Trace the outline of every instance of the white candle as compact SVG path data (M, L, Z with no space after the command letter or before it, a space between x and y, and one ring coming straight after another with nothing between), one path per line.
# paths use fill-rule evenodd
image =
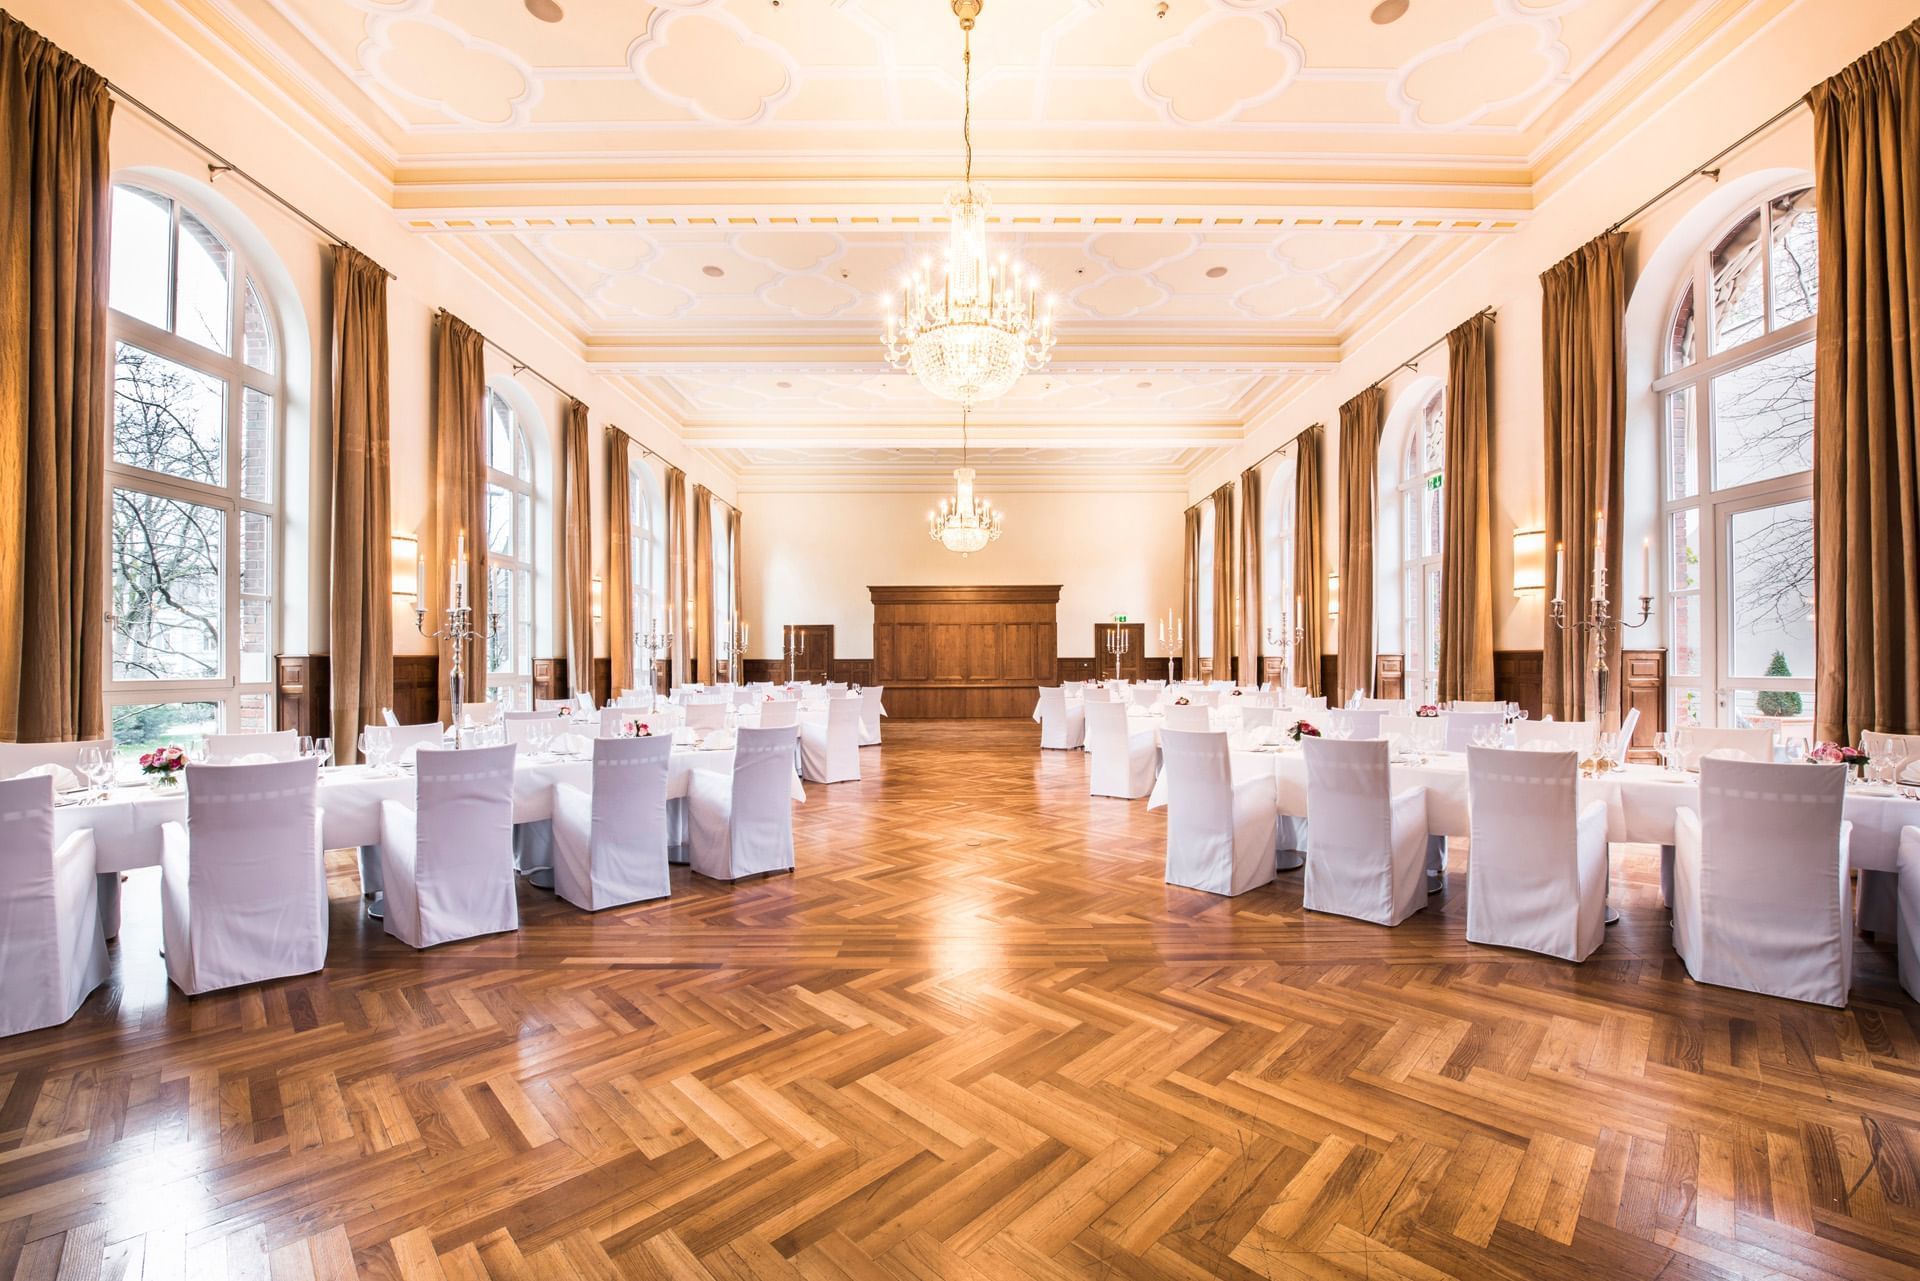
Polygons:
M1648 597L1653 596L1652 587L1651 552L1650 538L1643 538L1643 557L1642 576L1643 588L1642 595Z
M1564 543L1556 543L1556 554L1553 601L1558 602L1564 599L1563 587L1565 562Z

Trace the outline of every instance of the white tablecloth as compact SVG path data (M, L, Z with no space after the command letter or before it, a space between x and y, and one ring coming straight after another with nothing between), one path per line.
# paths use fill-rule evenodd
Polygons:
M1673 774L1651 765L1631 765L1622 770L1580 781L1582 804L1599 799L1607 805L1609 843L1674 844L1675 816L1680 808L1699 809L1697 776L1690 774ZM1858 789L1848 791L1844 815L1854 825L1850 843L1851 865L1857 870L1896 871L1901 827L1920 824L1920 800L1902 798L1891 790ZM1430 835L1467 837L1470 833L1467 773L1464 754L1440 753L1423 764L1394 762L1391 767L1392 788L1397 792L1416 785L1426 788L1427 826ZM1296 745L1279 750L1233 750L1231 769L1235 778L1271 769L1276 780L1277 808L1282 815L1307 817L1305 759ZM1164 773L1149 796L1149 808L1160 808L1167 802Z
M147 786L116 788L104 803L59 807L55 813L56 843L75 830L90 828L94 831L97 870L106 874L159 865L162 826L169 821L185 822L187 801L180 788L161 793ZM319 789L325 847L335 849L379 844L381 803L387 800L412 801L416 782L411 772L378 773L363 765L324 770ZM591 791L592 767L590 758L527 758L517 761L514 779L514 823L521 824L551 819L553 787L562 782ZM730 773L735 753L729 748L720 750L675 750L670 756L668 800L686 797L693 770ZM791 787L795 803L806 798L797 774Z

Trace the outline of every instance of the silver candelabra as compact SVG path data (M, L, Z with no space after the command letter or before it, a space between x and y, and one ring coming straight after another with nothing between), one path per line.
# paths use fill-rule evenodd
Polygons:
M1608 575L1604 563L1595 565L1592 597L1585 618L1570 618L1565 599L1557 594L1550 604L1550 619L1561 631L1582 635L1590 647L1588 707L1605 717L1605 681L1609 668L1607 652L1607 635L1614 621L1608 596ZM1653 602L1652 595L1639 596L1640 616L1635 620L1620 619L1620 626L1637 629L1650 619Z
M784 657L789 670L789 685L797 681L797 658L806 653L806 635L804 630L796 625L787 625L783 641Z
M483 636L472 628L473 611L466 601L465 581L457 581L452 586L452 602L444 611L445 618L441 627L433 631L426 631L424 621L427 610L416 602L416 629L427 639L444 640L450 643L451 653L449 688L454 730L454 745L456 749L463 746L463 730L465 695L464 649L467 644ZM500 614L489 610L489 635L498 629Z
M1168 656L1168 680L1170 684L1176 679L1174 666L1183 653L1183 627L1181 621L1170 608L1167 618L1159 622L1159 639Z
M663 629L658 619L654 619L645 633L636 632L634 638L635 646L647 655L646 669L649 692L649 712L653 711L657 706L658 683L656 671L657 659L671 652L674 636L670 628Z
M1279 650L1282 661L1282 687L1287 688L1292 686L1293 665L1300 648L1304 645L1304 628L1297 623L1289 628L1287 614L1282 610L1278 626L1270 626L1264 630L1268 646Z
M1121 680L1121 657L1130 651L1130 634L1122 627L1117 626L1108 632L1106 640L1106 650L1114 658L1114 680Z
M748 653L744 629L736 626L718 646L719 654L725 658L730 682L734 684L740 684L739 661Z

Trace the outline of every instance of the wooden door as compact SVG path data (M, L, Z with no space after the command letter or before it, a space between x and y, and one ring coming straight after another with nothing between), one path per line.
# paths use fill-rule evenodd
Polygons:
M1116 631L1126 635L1127 651L1119 657L1118 669L1120 677L1127 680L1138 680L1143 678L1145 655L1145 623L1096 623L1094 627L1094 658L1096 675L1102 679L1114 678L1116 669L1114 656L1108 652L1108 636Z
M791 663L782 662L780 678L824 683L830 679L834 647L834 630L833 625L791 625L784 630L783 643L791 657Z

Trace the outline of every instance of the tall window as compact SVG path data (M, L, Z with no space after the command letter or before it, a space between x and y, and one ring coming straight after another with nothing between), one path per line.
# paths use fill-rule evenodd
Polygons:
M1438 647L1441 601L1441 558L1444 530L1445 388L1436 388L1415 413L1401 458L1399 493L1403 544L1402 559L1403 640L1407 696L1417 704L1435 701L1437 694Z
M650 485L642 462L630 463L628 501L630 540L629 556L632 587L631 618L635 635L647 634L656 620L662 618L662 591L660 563L664 560ZM645 656L636 652L635 664L645 664ZM634 643L629 636L624 643Z
M109 334L114 358L112 438L106 473L110 495L111 653L107 694L113 732L124 752L220 731L262 731L272 727L277 460L283 398L275 330L258 277L243 255L200 214L163 193L120 183L113 188Z
M1264 485L1261 580L1263 630L1260 652L1293 657L1292 630L1301 623L1297 615L1294 581L1295 463L1291 453L1279 459ZM1279 641L1278 646L1268 646L1264 632L1273 628Z
M726 673L729 680L734 680L733 662L723 648L732 636L734 623L732 582L734 570L730 534L729 509L718 500L710 500L710 526L712 531L713 605L718 670Z
M1815 193L1801 187L1751 207L1695 256L1664 334L1663 373L1653 385L1661 399L1663 451L1662 559L1667 599L1673 724L1748 725L1757 717L1802 721L1812 716L1813 626L1812 420L1817 276Z
M508 707L524 709L531 707L533 635L533 465L525 430L515 409L497 390L488 390L487 484L488 612L499 622L488 638L488 699Z
M1199 549L1196 567L1196 610L1193 643L1188 650L1189 661L1182 665L1183 675L1202 676L1211 673L1213 646L1213 616L1214 610L1213 565L1216 552L1214 526L1214 503L1211 497L1201 503Z

